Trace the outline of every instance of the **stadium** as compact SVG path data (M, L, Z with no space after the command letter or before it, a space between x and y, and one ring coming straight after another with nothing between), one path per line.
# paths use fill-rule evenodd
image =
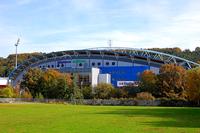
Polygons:
M16 85L22 80L24 74L31 68L39 68L43 70L50 69L56 69L63 73L78 74L78 81L77 81L79 85L89 85L94 86L100 83L111 83L115 87L122 87L128 85L137 85L140 78L141 73L146 70L150 70L157 74L159 73L159 68L164 64L176 64L185 68L189 69L200 66L200 64L190 61L189 60L172 55L160 52L150 50L142 49L127 48L117 47L103 47L99 48L94 48L79 50L69 50L65 51L53 52L46 54L36 55L25 61L10 73L9 78L13 87Z

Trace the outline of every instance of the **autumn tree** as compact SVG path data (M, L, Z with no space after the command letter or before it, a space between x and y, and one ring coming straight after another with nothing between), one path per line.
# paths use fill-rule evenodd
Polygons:
M42 92L42 93L45 98L56 98L63 99L65 96L67 88L66 80L65 75L61 73L56 70L52 69L48 69L47 72L46 70L42 76L41 82Z
M186 90L188 98L190 101L194 101L198 103L199 106L200 102L200 68L195 68L197 69L192 69L187 71L187 74L186 79L187 85Z
M23 76L23 79L21 83L21 88L25 90L27 88L28 88L34 99L42 90L41 85L42 81L42 77L43 73L42 70L41 70L37 68L31 68L33 69L29 69L27 73Z
M151 71L149 70L144 71L141 75L141 81L140 85L141 91L146 92L152 93L154 95L159 95L157 89L156 82L157 84L157 75Z
M162 97L166 97L172 99L186 98L185 97L185 89L186 83L185 81L186 71L183 67L175 65L176 64L166 64L162 66L161 66L160 70L160 74L158 76L158 81L157 86L161 94L160 96Z
M99 84L94 88L95 98L106 99L112 98L111 97L111 93L114 88L113 87L111 84L101 83Z

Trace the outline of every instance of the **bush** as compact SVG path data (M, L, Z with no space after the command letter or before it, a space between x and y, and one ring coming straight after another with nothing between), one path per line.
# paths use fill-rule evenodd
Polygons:
M126 86L123 88L126 93L127 91L127 96L128 98L132 98L136 96L138 92L139 94L141 91L139 87L137 86Z
M21 98L32 98L32 96L29 90L28 91L27 89L23 91L21 95Z
M110 99L111 97L111 93L113 90L114 89L112 85L110 84L103 83L99 84L94 88L95 98L104 99Z
M38 95L37 94L35 98L40 99L44 99L44 97L40 92Z
M93 99L92 88L93 87L87 86L83 88L82 91L84 99Z
M111 97L114 98L127 98L128 97L128 93L125 89L117 88L115 89L113 89L111 93Z
M0 98L12 98L14 95L13 88L9 86L1 90L0 91Z
M77 86L73 88L73 93L71 95L71 100L78 99L83 99L83 95L81 89Z
M136 94L135 100L155 100L155 96L154 98L151 93L147 92L140 92L142 93L137 93L137 96Z

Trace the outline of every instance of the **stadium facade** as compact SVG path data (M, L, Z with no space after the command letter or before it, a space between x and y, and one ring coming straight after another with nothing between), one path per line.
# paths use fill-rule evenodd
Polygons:
M200 65L194 62L175 56L159 52L148 50L143 49L121 48L114 48L107 47L103 48L95 48L79 50L73 50L54 52L46 54L36 55L30 59L26 61L20 65L11 73L9 77L12 81L13 86L20 82L24 74L31 68L39 68L43 70L50 69L56 69L64 73L76 74L78 77L78 85L90 85L94 86L100 83L110 83L117 87L122 87L130 84L137 85L140 78L141 73L146 70L151 70L158 75L159 69L163 64L172 64L170 63L176 64L182 66L187 69L190 69L194 67L199 67Z

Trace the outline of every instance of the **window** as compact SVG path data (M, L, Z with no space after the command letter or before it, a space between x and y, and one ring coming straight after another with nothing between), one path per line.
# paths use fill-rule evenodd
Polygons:
M102 65L100 64L102 63L98 62L98 66Z
M54 65L50 66L53 68L54 68Z
M82 67L83 66L82 63L79 63L79 67Z
M62 64L61 67L64 67L64 64Z
M96 63L92 62L92 66L95 66L95 64Z
M60 67L60 64L58 64L57 67Z
M115 64L115 62L112 62L113 67Z
M48 68L50 68L50 65L48 65Z
M107 67L109 64L109 62L106 62Z

